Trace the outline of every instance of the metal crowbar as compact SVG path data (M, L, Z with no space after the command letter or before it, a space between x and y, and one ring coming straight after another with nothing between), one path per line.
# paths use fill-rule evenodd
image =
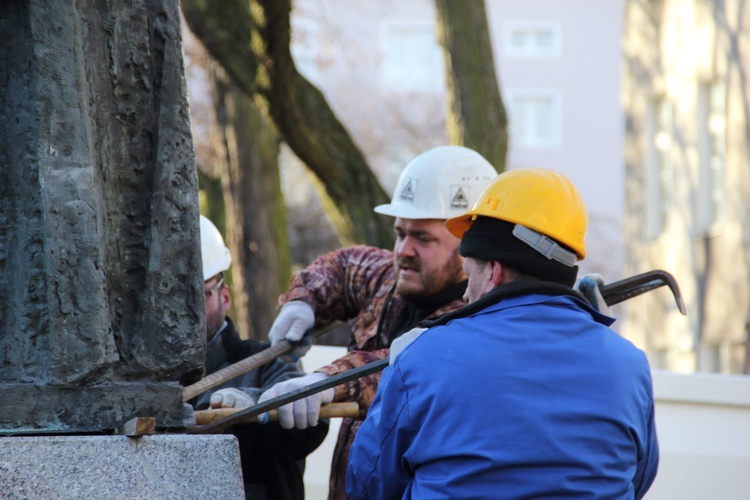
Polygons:
M677 282L671 274L662 270L655 270L647 272L606 285L601 288L601 292L607 304L611 306L665 285L669 287L675 299L679 311L686 316L686 309Z
M219 433L231 426L250 421L259 415L312 395L373 373L381 372L389 363L389 358L382 359L339 374L268 400L262 403L238 411L210 424L186 429L191 433ZM676 281L670 273L660 270L654 270L615 282L600 288L602 296L607 305L613 305L663 286L668 286L674 295L678 308L682 314L686 314L684 302Z

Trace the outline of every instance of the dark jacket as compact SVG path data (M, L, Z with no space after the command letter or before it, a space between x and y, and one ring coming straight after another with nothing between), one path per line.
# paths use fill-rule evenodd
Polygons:
M328 420L321 420L317 426L303 430L283 430L276 421L265 424L244 424L233 427L228 430L238 438L246 498L259 499L288 499L300 500L304 498L303 474L305 457L320 445L328 432ZM226 317L227 325L208 343L206 357L206 375L215 372L267 348L269 344L240 339L231 320ZM304 375L296 364L286 363L278 359L259 368L234 379L214 389L233 387L240 389L257 401L260 395L274 384ZM211 391L203 394L191 402L196 410L203 410L209 407Z

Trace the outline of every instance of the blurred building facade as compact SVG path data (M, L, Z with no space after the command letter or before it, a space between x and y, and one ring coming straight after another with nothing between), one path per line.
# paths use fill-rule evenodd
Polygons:
M659 268L672 272L680 284L688 310L688 319L678 314L668 293L653 292L649 301L628 301L621 332L646 347L654 367L686 372L748 373L748 326L750 319L750 219L747 207L750 196L750 126L748 118L750 87L747 74L750 69L750 5L744 0L629 0L625 1L623 102L626 115L626 215L625 219L626 275Z

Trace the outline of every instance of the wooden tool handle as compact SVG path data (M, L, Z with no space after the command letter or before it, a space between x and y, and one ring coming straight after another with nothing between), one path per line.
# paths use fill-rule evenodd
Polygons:
M285 340L281 340L280 342L242 360L209 375L194 384L183 388L183 400L186 402L205 392L226 382L267 364L276 359L293 351L297 346ZM329 332L342 324L340 321L335 321L329 325L312 332L313 336L317 337Z
M320 418L356 418L360 416L360 410L359 405L355 402L348 402L344 403L332 403L321 406L320 414ZM219 409L195 411L196 425L206 425L220 420L242 410L228 407L227 409ZM278 410L271 410L269 413L269 421L278 421ZM251 422L256 422L258 419L252 419Z
M289 353L295 349L295 346L286 340L282 340L277 344L244 359L225 368L215 372L209 375L192 385L183 388L183 400L188 401L205 392L226 382L258 368L279 357Z

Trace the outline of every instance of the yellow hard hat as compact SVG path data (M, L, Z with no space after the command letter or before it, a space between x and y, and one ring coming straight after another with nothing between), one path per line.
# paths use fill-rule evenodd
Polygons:
M479 216L497 219L523 226L566 246L574 252L579 260L584 259L586 255L585 240L587 225L587 212L579 192L566 177L556 171L537 168L525 168L507 171L494 178L484 189L473 206L467 213L447 220L445 225L453 235L461 238Z

